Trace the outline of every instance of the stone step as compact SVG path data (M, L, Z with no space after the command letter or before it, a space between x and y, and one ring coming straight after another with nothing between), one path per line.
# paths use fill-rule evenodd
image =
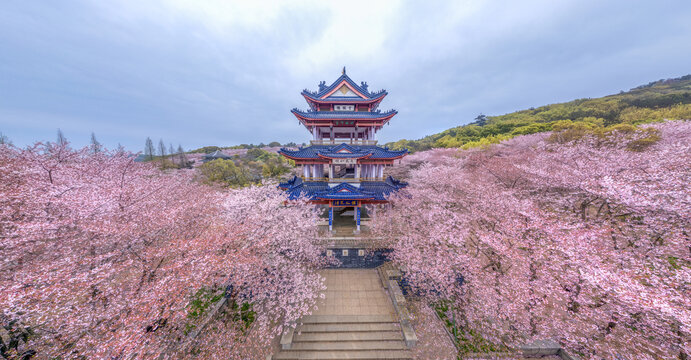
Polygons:
M374 351L284 351L274 356L273 359L278 360L294 360L298 359L321 360L347 359L368 360L409 360L413 359L411 352L406 350L397 350L393 351L385 350L376 350Z
M399 340L382 340L378 341L335 341L313 342L293 342L289 351L298 351L302 350L317 351L329 351L352 350L405 350L406 348L405 343Z
M307 324L301 325L296 333L317 333L340 332L368 332L391 331L400 331L400 325L397 323L367 323L345 324L331 324L328 323L324 324Z
M392 315L309 315L303 317L301 321L304 324L327 324L331 323L340 324L363 323L386 323L397 322L397 319Z
M396 330L392 331L357 332L317 332L303 333L294 335L293 341L294 343L301 342L338 342L361 341L398 340L402 342L403 338L401 330Z

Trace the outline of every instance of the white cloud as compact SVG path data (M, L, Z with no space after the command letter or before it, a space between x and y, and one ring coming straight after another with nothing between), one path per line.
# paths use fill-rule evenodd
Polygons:
M121 0L117 2L107 2L98 4L106 15L118 21L133 22L145 20L166 28L173 28L183 23L201 26L220 41L246 43L255 40L260 47L264 36L273 38L276 43L288 42L289 49L284 49L285 56L280 65L298 73L312 72L332 65L355 61L365 61L387 47L387 42L397 31L402 4L401 0L379 1L358 0L340 1L320 1L316 0L284 1L270 0L260 1L194 0L161 0L153 1ZM303 35L299 30L307 27L313 31L306 31ZM279 59L281 54L276 54Z
M395 28L396 18L400 13L401 1L376 1L358 0L356 1L339 1L329 2L328 11L325 17L320 19L326 26L322 33L314 34L314 39L297 52L296 56L286 59L286 66L299 73L319 72L327 67L332 68L349 63L356 62L375 61L377 54L387 47L387 42L394 34L397 29Z
M224 33L233 28L270 29L281 12L287 7L295 6L301 4L305 2L293 2L274 0L264 0L260 1L254 0L249 1L241 0L237 1L219 0L206 0L202 1L194 0L160 0L162 6L167 7L171 10L183 15L197 20L205 24L210 28L220 33Z
M94 5L100 7L106 15L116 20L129 22L146 21L172 28L181 24L188 23L199 25L218 36L233 37L238 31L249 30L270 30L279 16L287 8L304 5L306 1L253 0L249 1L239 0L154 0L147 1L133 0L115 0L104 2L98 2Z

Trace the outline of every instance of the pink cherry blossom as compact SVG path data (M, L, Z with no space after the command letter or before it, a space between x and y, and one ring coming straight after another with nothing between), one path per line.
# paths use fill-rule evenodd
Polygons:
M223 287L233 283L236 299L250 301L258 315L247 334L229 323L223 333L210 331L196 340L196 345L224 343L223 347L213 347L213 357L245 358L248 346L263 347L286 324L308 313L323 288L322 280L315 270L322 265L321 249L310 240L315 236L315 211L307 203L295 202L285 207L286 196L272 185L229 191L202 185L194 181L194 171L162 172L149 163L135 163L133 154L106 151L93 154L89 149L73 150L66 145L36 144L28 149L0 146L0 273L2 321L18 320L38 333L23 348L36 350L41 358L132 358L183 357L189 354L185 345L191 344L184 331L190 296L202 287Z
M590 359L634 358L639 359L675 358L690 353L691 315L691 264L689 230L691 216L691 121L674 121L649 126L660 132L661 141L640 152L628 150L626 144L636 136L615 132L605 139L592 136L567 144L547 142L548 134L521 136L486 149L456 150L433 150L409 156L406 161L411 167L407 192L393 198L390 207L377 212L373 228L390 241L393 259L406 270L408 279L428 300L449 299L454 302L457 324L473 329L490 341L515 346L536 339L555 338L569 351Z

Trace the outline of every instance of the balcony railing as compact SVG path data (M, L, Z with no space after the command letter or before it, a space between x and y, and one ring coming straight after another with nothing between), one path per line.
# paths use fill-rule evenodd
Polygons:
M302 176L302 181L313 182L322 182L341 183L345 182L350 183L366 182L379 181L384 181L384 178L376 177L362 177L358 178L348 177L339 177L335 178L321 177L306 177Z
M344 143L351 145L376 145L378 140L369 140L357 139L353 140L347 139L333 139L335 140L327 139L323 139L319 140L310 140L311 145L338 145Z

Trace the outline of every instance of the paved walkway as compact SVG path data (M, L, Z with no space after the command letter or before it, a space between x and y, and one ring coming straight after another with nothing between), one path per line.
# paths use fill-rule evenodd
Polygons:
M277 359L412 359L412 354L405 346L395 310L388 295L382 287L376 269L324 269L321 273L326 279L325 299L321 299L312 315L304 317L295 332L291 349L281 351L272 358Z
M376 270L372 269L327 269L320 272L326 279L326 298L321 300L317 304L318 308L312 315L395 315L395 311L388 295L382 287Z

